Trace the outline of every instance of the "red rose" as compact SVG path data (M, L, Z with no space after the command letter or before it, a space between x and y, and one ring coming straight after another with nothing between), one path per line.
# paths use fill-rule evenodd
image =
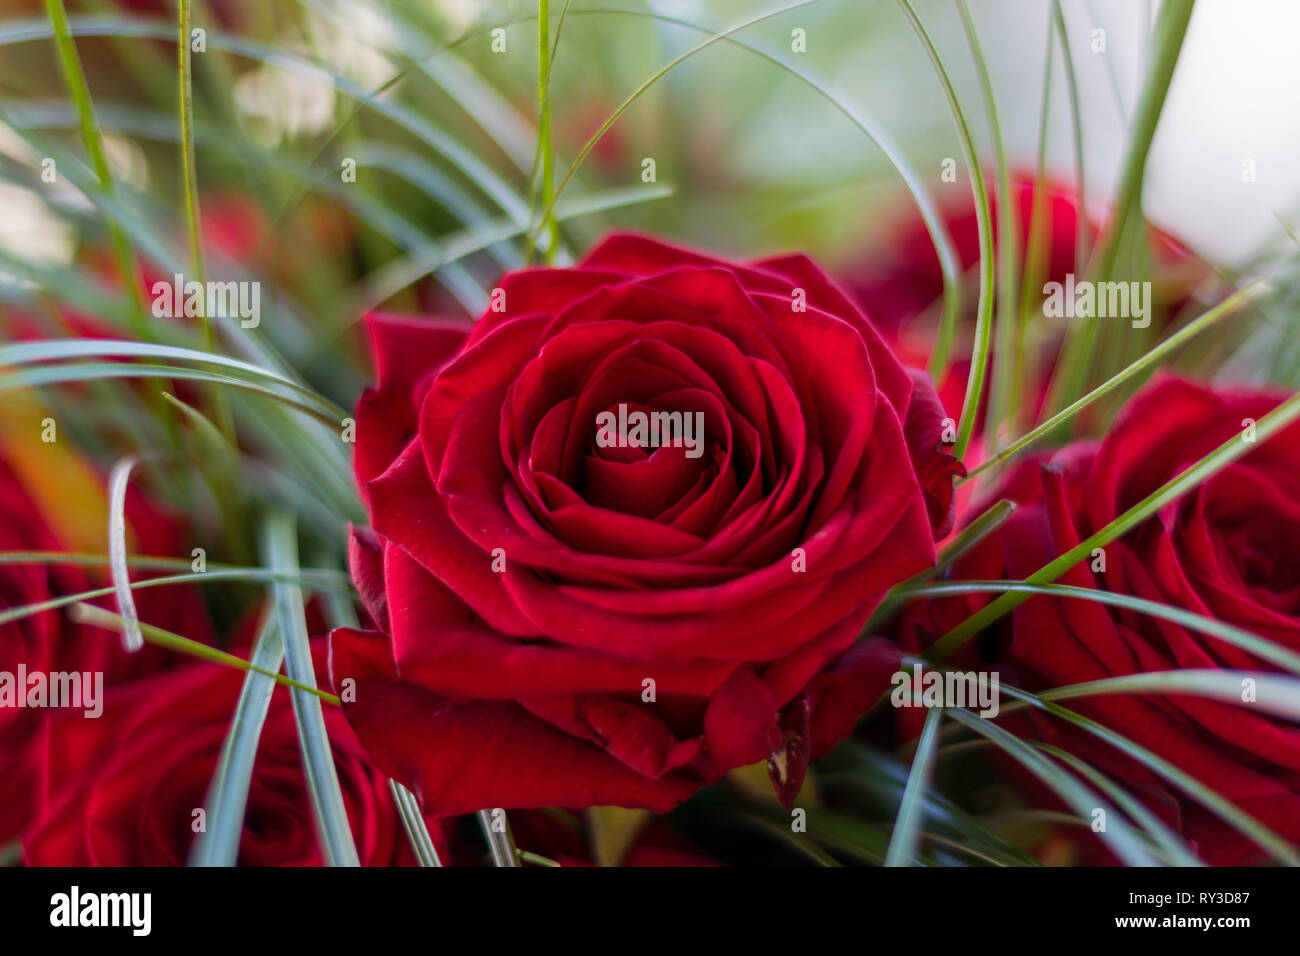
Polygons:
M934 243L913 203L885 228L885 240L873 245L871 254L859 260L843 274L845 286L863 310L870 315L906 366L926 368L933 345L943 293L943 277ZM1018 238L1016 254L1022 266L1026 261L1035 202L1042 199L1042 232L1037 250L1043 282L1061 282L1076 269L1080 231L1092 250L1099 240L1096 216L1082 217L1076 190L1063 184L1047 182L1037 192L1033 172L1012 175L1010 184ZM978 300L974 278L980 260L977 218L969 186L957 184L955 201L947 201L939 211L951 238L959 272L965 279L960 327L951 352L951 366L938 387L944 407L954 419L960 414L969 372L970 338ZM1206 270L1180 243L1154 227L1147 233L1155 264L1155 301L1162 311L1156 318L1158 324L1177 314ZM1029 418L1041 407L1045 382L1028 380L1021 401ZM1050 368L1059 344L1058 335L1039 336L1038 362ZM990 180L988 189L995 253L998 236L996 181ZM1035 311L1041 310L1042 298L1032 304ZM982 409L975 428L983 425Z
M332 675L359 682L348 716L378 766L418 791L430 813L456 813L487 807L622 805L664 811L728 769L782 753L773 763L787 797L796 790L814 741L847 733L840 708L833 727L819 717L817 680L856 640L865 619L889 587L932 562L934 533L949 522L952 473L961 468L938 444L942 414L928 381L903 369L859 310L805 257L789 257L739 265L626 234L609 238L575 268L527 270L504 277L497 302L467 335L453 324L378 316L368 319L381 379L359 404L355 466L375 530L352 539L353 576L379 630L334 632ZM703 422L703 446L603 447L614 433L597 431L598 415L630 410L697 415Z
M185 865L194 839L194 810L203 807L244 678L241 671L200 662L111 689L97 720L66 712L51 717L42 747L40 772L47 783L44 803L22 839L28 865ZM239 855L240 865L320 865L322 861L304 781L294 714L287 690L277 687L263 728L248 797ZM368 763L339 708L325 705L326 726L358 853L364 865L387 865L414 862L385 778ZM317 643L318 657L323 657L323 641Z
M1300 646L1300 426L1292 426L1267 441L1105 549L1105 572L1091 570L1092 561L1077 565L1059 582L1147 598L1235 625L1297 652ZM1258 392L1218 392L1164 375L1134 397L1100 443L1085 442L1018 464L989 492L988 501L1007 496L1021 505L1008 521L955 566L953 579L1018 579L1030 574L1116 517L1278 404L1281 395ZM1193 696L1117 694L1071 700L1067 704L1177 765L1291 841L1300 840L1300 728L1252 708ZM1275 670L1270 664L1224 642L1161 619L1080 600L1035 596L963 653L1003 668L1003 678L1034 690L1134 673L1199 668ZM1181 827L1207 861L1223 864L1249 861L1262 851L1184 794L1089 736L1070 736L1068 746L1108 769ZM912 608L904 618L901 644L914 649L948 630L990 599L978 596L938 600ZM1066 733L1066 725L1051 720L1034 733Z
M71 623L62 610L49 610L0 624L0 670L16 682L18 673L102 672L104 687L166 666L167 654L149 645L133 655L124 651L120 635ZM38 446L25 458L25 474L0 459L0 552L60 551L78 550L47 516L51 495L39 501L31 492L31 481L48 481L46 469L78 463L41 457L51 446ZM41 737L49 709L20 706L0 706L0 845L13 838L30 821L41 778L32 768L33 748ZM0 611L79 593L109 584L107 569L92 571L74 564L33 560L20 563L0 562ZM142 620L205 642L212 637L199 591L191 587L165 586L135 591L135 601ZM188 545L182 546L178 525L134 487L128 491L125 512L134 552L153 555L188 554ZM96 516L95 538L106 534L106 522ZM92 602L114 608L111 597ZM78 516L65 512L55 517L70 520ZM149 576L133 572L133 578Z

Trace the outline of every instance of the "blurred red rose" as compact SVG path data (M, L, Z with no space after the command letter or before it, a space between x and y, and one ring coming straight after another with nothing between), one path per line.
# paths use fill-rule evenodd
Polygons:
M194 811L203 807L244 678L241 671L206 663L194 663L110 689L100 718L90 720L75 712L52 716L41 749L45 794L38 813L22 839L28 865L185 865L194 839ZM294 714L287 690L276 687L262 732L248 796L238 860L241 865L321 865L309 798L305 785ZM327 704L323 714L360 860L367 866L414 863L384 776L369 764L339 708ZM323 667L324 641L315 642L319 670Z
M842 273L847 289L909 367L926 368L933 347L943 289L943 278L934 244L913 204L886 226L880 242ZM1018 262L1025 267L1035 202L1042 200L1042 245L1037 249L1043 282L1062 282L1078 269L1079 238L1082 234L1089 251L1097 246L1100 219L1081 210L1076 190L1066 185L1045 180L1039 193L1032 173L1012 175L1011 190L1016 217ZM940 214L951 237L965 293L950 369L938 386L944 408L954 419L960 414L969 372L970 336L977 305L977 289L972 280L980 259L977 217L969 188L961 187L957 198L941 207ZM1187 301L1193 287L1206 272L1185 247L1166 234L1153 228L1148 234L1154 262L1155 303L1163 303L1165 315L1172 316ZM1026 392L1020 399L1030 420L1042 406L1044 381L1026 379ZM1050 370L1058 343L1053 336L1033 365ZM995 252L998 234L996 182L990 182L988 188Z
M858 309L807 258L792 256L742 266L628 234L608 238L574 269L530 269L503 278L498 301L470 331L446 322L370 316L380 382L359 402L355 468L375 528L352 539L352 573L378 630L334 632L332 675L359 682L348 716L378 766L415 789L431 813L456 813L487 807L622 805L664 811L728 769L769 758L781 794L792 799L814 747L852 729L843 707L819 711L821 677L853 643L887 588L932 562L934 534L949 524L954 460L939 445L941 412L928 380L905 371ZM622 405L634 410L699 413L705 428L698 459L679 446L602 447L596 417Z
M1105 571L1092 571L1093 560L1077 565L1059 583L1138 596L1227 622L1298 652L1300 645L1300 425L1282 431L1105 549ZM1279 403L1280 395L1253 391L1217 391L1162 375L1132 400L1101 442L1082 442L1018 463L988 492L988 502L1007 497L1021 504L1010 519L953 567L954 580L1021 579L1084 539L1234 435L1242 435L1246 419L1258 419ZM1172 762L1280 834L1300 841L1300 728L1253 708L1193 696L1115 694L1071 700L1068 705ZM1228 643L1155 617L1108 607L1083 599L1032 598L961 653L981 668L999 667L1003 680L1035 690L1134 673L1202 668L1274 670L1273 666ZM1140 765L1097 741L1046 718L1035 723L1034 735L1050 735L1118 776L1194 840L1205 860L1222 865L1263 859L1254 843ZM902 620L900 644L916 651L991 600L986 594L912 605Z
M82 551L70 537L79 530L92 533L101 552L108 532L103 501L59 498L59 491L75 492L77 486L68 484L68 473L80 459L52 459L62 446L41 446L34 430L22 454L7 462L0 458L0 552ZM166 666L167 654L151 645L132 655L124 651L120 635L71 623L62 609L52 609L0 624L0 671L16 676L21 666L28 674L79 671L102 672L105 687ZM30 762L51 711L38 708L0 706L0 845L11 839L29 822L41 781ZM0 562L0 612L109 585L107 569L39 559ZM192 587L164 586L137 590L134 597L141 619L207 643L212 636L200 593ZM125 510L133 553L167 556L188 555L189 546L181 541L179 524L134 487L128 490ZM115 608L111 597L89 602ZM42 468L62 466L58 476ZM135 572L133 580L157 575ZM0 449L8 436L0 429ZM34 492L32 481L45 486ZM78 529L91 521L95 527Z

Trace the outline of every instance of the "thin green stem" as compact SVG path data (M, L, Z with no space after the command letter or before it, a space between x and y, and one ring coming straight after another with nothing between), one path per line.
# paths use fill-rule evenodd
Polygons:
M540 195L543 208L541 230L546 236L545 259L548 264L554 264L558 247L558 227L554 211L555 188L553 167L554 159L551 138L551 104L549 86L550 74L549 0L538 0L538 92L539 110L538 133L541 173L541 184Z
M1075 272L1081 274L1088 259L1089 238L1086 199L1086 180L1084 160L1084 144L1081 112L1076 74L1069 44L1069 39L1060 0L1053 0L1052 20L1057 32L1062 54L1071 108L1075 162L1075 190L1077 201L1075 261Z
M935 69L952 113L971 180L979 238L979 294L974 342L969 375L954 452L958 459L962 458L969 444L986 382L991 341L991 328L994 288L994 269L993 246L989 204L983 175L970 130L943 61L924 26L908 0L899 0L903 13L921 41Z
M543 211L543 222L552 214L554 206L586 158L614 124L644 92L688 58L737 32L788 12L816 3L821 0L798 0L798 1L751 18L705 39L678 55L640 84L624 100L587 141L569 166L556 186L551 202ZM530 234L534 239L537 230L533 229Z
M1017 315L1018 221L992 83L967 0L958 0L957 6L975 65L994 150L995 168L998 181L997 205L998 215L997 242L995 252L997 275L995 352L993 358L993 386L990 393L986 433L991 442L996 443L1003 420L1014 399L1012 390L1015 380L1016 359L1014 349Z
M116 196L116 189L96 118L88 85L72 35L63 0L46 0L46 7L50 20L62 71L76 108L84 142L101 189L109 197ZM150 338L148 314L141 289L139 263L126 235L116 222L109 221L110 239L124 286L129 290L134 307L132 317L133 331L144 340Z
M139 623L140 630L146 642L208 661L244 671L252 670L273 678L278 684L309 693L328 703L341 706L341 701L337 696L253 665L250 661L151 625ZM122 616L93 605L76 604L69 610L69 616L76 622L120 632L125 628Z
M1160 9L1155 56L1141 95L1121 169L1112 216L1089 268L1090 280L1109 281L1115 270L1121 246L1131 223L1140 218L1142 189L1148 156L1194 6L1194 0L1167 0ZM1060 365L1049 389L1048 408L1057 408L1084 389L1100 331L1100 318L1092 317L1077 321L1067 338Z

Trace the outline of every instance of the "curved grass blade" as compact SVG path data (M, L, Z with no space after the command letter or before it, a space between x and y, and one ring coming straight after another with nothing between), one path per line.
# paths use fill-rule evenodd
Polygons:
M936 563L891 589L871 616L863 629L862 634L871 633L890 617L905 600L914 594L916 588L944 572L978 543L999 528L1014 512L1017 505L1009 499L1001 499L982 513L963 529L956 533L938 553Z
M276 683L262 671L278 672L284 658L284 650L275 618L271 617L264 623L252 655L252 663L257 669L250 669L244 681L205 801L208 811L208 825L195 842L189 863L195 866L234 866L237 860L249 790L260 738Z
M40 563L100 566L108 564L110 559L107 555L73 552L32 550L28 551L0 551L0 565L30 563ZM303 568L292 578L310 587L329 587L349 590L350 577L344 572L328 568ZM127 563L130 568L150 570L165 570L191 567L192 562L186 559L161 556L128 556ZM208 572L191 572L196 580L204 576L210 576L219 571L224 575L257 575L274 573L263 568L208 562ZM147 586L157 578L132 582L132 587ZM177 580L188 576L178 575Z
M349 824L319 699L303 690L295 690L292 696L305 775L324 857L330 866L359 866L359 860ZM289 677L304 687L315 688L316 683L301 591L294 585L280 581L270 588L285 653L285 669ZM296 532L293 516L277 511L266 520L262 533L262 548L265 561L271 570L292 575L298 568Z
M1018 581L983 581L971 580L927 584L900 589L899 599L979 593L1000 593L1018 592L1028 596L1043 595L1087 600L1165 619L1233 645L1275 665L1300 675L1300 655L1278 644L1226 623L1184 609L1142 598L1093 588L1054 584L1034 584Z
M84 357L146 357L158 359L185 360L218 366L228 370L241 372L299 390L315 398L321 398L317 393L286 376L255 364L228 357L219 353L129 340L91 339L63 339L22 343L0 347L0 365L21 365L45 361Z
M1078 713L1053 702L1006 684L1000 684L1001 693L1047 712L1102 740L1184 792L1286 865L1300 865L1300 851L1281 836L1173 764L1122 735ZM1002 714L1009 709L1003 706Z
M1064 763L1108 797L1158 844L1162 851L1166 862L1172 865L1200 867L1206 865L1196 855L1189 844L1122 787L1074 755L1047 743L1038 742L1034 745Z
M951 111L971 179L979 239L979 294L971 365L954 452L958 460L963 457L970 441L985 385L991 345L991 327L994 292L994 265L990 210L984 177L969 127L943 61L909 0L898 0L904 15L922 43L938 77Z
M1093 534L1028 577L1026 584L1049 584L1091 554L1093 548L1102 547L1136 527L1165 505L1191 490L1224 467L1245 455L1274 434L1300 418L1300 393L1290 398L1258 420L1255 431L1256 443L1247 443L1239 434L1229 439L1208 455L1167 482ZM1012 592L1002 595L944 635L929 650L937 658L945 656L981 630L1028 599L1032 595Z
M913 198L939 258L943 287L943 300L940 325L928 367L933 378L938 381L945 369L960 307L960 267L953 242L928 190L900 147L882 126L855 107L832 94L825 82L815 77L812 73L766 47L733 35L747 24L721 32L688 20L654 11L610 9L584 9L571 11L573 15L623 15L646 18L712 35L711 40L691 50L669 65L667 69L713 40L720 40L761 57L794 76L815 91L873 141L903 181ZM620 108L585 146L587 154L630 104L630 100ZM657 80L657 75L642 86L642 91Z
M127 457L117 462L112 469L109 479L109 502L108 547L112 580L117 604L123 623L124 646L129 653L143 649L144 641L141 633L138 615L129 582L129 571L126 561L126 540L125 499L130 472L138 459Z
M331 584L318 580L303 573L286 575L262 568L248 568L225 570L213 569L206 571L129 581L127 585L132 591L146 588L180 584L196 584L214 581L242 581L257 582L284 581L298 584L316 591L345 594L352 593L346 578ZM109 586L56 597L32 603L0 609L0 626L47 611L116 594L116 586ZM129 566L140 566L135 562L127 561Z
M931 708L927 713L905 788L900 799L898 811L885 859L884 865L890 867L905 866L917 850L923 814L922 802L932 768L939 726L943 711L939 708Z
M979 717L963 708L952 708L948 712L952 718L987 738L1028 770L1054 792L1083 819L1091 820L1094 810L1103 810L1110 823L1104 838L1109 848L1128 865L1149 866L1158 864L1132 827L1127 823L1114 806L1054 764L1030 745L1001 727Z
M986 432L996 443L1004 417L1014 400L1015 360L1014 349L1017 313L1018 219L1012 194L1005 147L1003 142L992 83L967 0L958 0L957 5L963 29L968 41L986 111L993 148L997 181L998 237L995 252L997 274L996 317L996 348L993 359L993 386L990 392Z
M1043 700L1060 700L1094 695L1124 693L1150 693L1198 696L1240 705L1248 703L1262 710L1290 720L1300 720L1300 680L1266 672L1253 672L1202 668L1171 671L1151 671L1096 680L1039 692L1038 697ZM1244 700L1244 683L1247 679L1251 681L1255 696L1249 701Z
M147 379L154 378L208 382L227 386L273 399L284 405L311 416L331 428L336 427L343 420L330 411L297 401L270 388L237 378L191 369L143 363L103 363L39 366L0 376L0 391L21 387L55 385L100 379Z

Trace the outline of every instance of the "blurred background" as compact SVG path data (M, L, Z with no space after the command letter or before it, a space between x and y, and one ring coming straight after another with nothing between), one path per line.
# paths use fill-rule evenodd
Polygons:
M740 258L802 249L867 296L876 319L895 324L906 359L925 365L938 320L938 261L899 166L955 234L964 304L951 358L966 359L978 282L970 177L942 81L899 2L655 0L623 4L551 1L550 124L559 221L555 249L541 248L537 4L526 0L195 0L190 24L198 227L207 277L260 282L262 319L256 329L218 320L217 346L238 358L282 369L346 410L373 375L356 320L371 308L476 317L502 271L537 261L571 262L608 229L640 229ZM140 289L193 269L179 119L176 0L68 0L65 4L91 103L81 104L66 80L44 1L0 0L0 337L125 336L206 348L193 322L140 317ZM1294 274L1300 189L1300 61L1294 55L1300 7L1287 0L1198 0L1146 167L1142 211L1178 250L1176 277L1157 292L1172 317L1196 315L1245 273ZM1085 265L1070 236L1076 218L1103 228L1155 45L1153 0L974 0L969 4L997 111L997 128L1013 182L1045 181L1055 192L1051 272ZM1294 282L1283 280L1281 300L1224 324L1220 336L1180 352L1179 363L1207 374L1296 384ZM914 5L952 82L991 187L995 186L997 145L957 3L921 0ZM173 445L117 400L78 407L73 428L90 449ZM357 516L354 492L340 483L298 498L328 541L339 515ZM1117 370L1153 340L1121 335L1103 349L1093 378ZM239 436L260 458L287 454L275 427L253 420ZM111 188L85 146L81 116L91 104ZM1146 274L1150 251L1125 249L1128 275ZM900 272L912 275L908 310L894 309ZM135 291L123 283L123 241L138 271ZM1040 317L1028 323L1050 346L1060 332ZM944 398L959 407L965 371Z

